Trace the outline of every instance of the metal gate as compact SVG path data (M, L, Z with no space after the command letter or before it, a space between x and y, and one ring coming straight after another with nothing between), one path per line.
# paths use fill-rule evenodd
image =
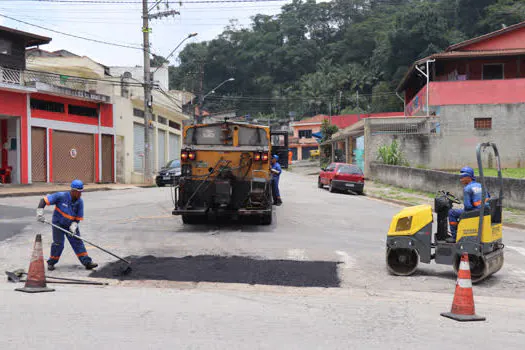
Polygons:
M95 181L95 135L91 134L84 134L60 131L53 131L53 147L52 151L53 157L53 181L60 183L68 183L75 179L79 179L87 183L91 183Z
M171 160L180 158L180 146L181 148L180 141L180 136L172 133L170 133L169 136L169 159Z
M316 146L312 147L307 147L303 146L302 149L302 160L305 160L310 158L310 150L316 150L320 147Z
M144 165L143 161L144 157L144 149L145 145L144 134L144 125L136 123L134 123L134 138L133 142L134 146L134 171L136 172L143 173ZM150 129L149 132L150 144L150 148L154 141L153 134L153 130ZM153 160L151 160L151 165L153 165Z
M109 135L102 135L102 182L107 183L113 183L113 159L114 155L113 146L113 136Z
M166 164L166 159L165 155L166 155L165 149L166 143L166 132L162 130L158 130L158 169L159 169L163 168Z
M31 160L32 182L47 182L47 155L46 128L31 127Z

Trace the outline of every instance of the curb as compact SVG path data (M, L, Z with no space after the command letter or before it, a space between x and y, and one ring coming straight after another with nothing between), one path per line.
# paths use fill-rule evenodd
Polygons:
M26 192L6 193L4 194L0 193L0 198L17 197L36 196L49 194L54 191L38 191ZM87 193L88 192L97 192L106 191L119 190L121 189L109 187L102 187L98 188L85 189L83 192ZM156 187L156 185L131 185L137 188L151 188ZM67 189L63 189L65 190L59 190L55 192L60 192L67 191ZM129 189L125 188L121 190Z
M407 202L398 200L390 199L385 198L373 195L366 194L366 191L365 193L366 197L368 197L372 198L386 202L403 206L414 206L414 204ZM525 230L525 224L509 223L505 224L504 222L503 226L508 228L512 228L516 229Z

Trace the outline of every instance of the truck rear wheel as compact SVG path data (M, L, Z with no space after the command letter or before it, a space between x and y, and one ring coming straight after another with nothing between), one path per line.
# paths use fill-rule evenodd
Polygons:
M205 223L205 217L200 215L182 215L182 220L183 224L187 224L194 225L201 223Z
M272 212L268 213L270 214L263 214L260 219L261 224L264 225L271 225L272 223Z

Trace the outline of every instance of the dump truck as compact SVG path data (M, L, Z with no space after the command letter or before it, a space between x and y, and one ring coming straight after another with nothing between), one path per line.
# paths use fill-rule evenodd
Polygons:
M272 152L270 131L268 127L231 121L225 118L224 122L188 125L183 128L183 144L181 150L181 176L178 185L174 187L174 199L175 207L171 214L181 216L184 224L198 224L207 222L211 217L226 217L234 220L244 216L254 217L260 224L267 225L272 224L272 197L270 163Z

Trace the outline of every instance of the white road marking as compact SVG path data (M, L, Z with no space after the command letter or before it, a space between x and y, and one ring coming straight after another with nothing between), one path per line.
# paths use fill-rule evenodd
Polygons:
M505 247L515 251L524 256L525 256L525 248L521 247L515 247L506 245Z
M302 261L306 260L306 257L305 250L301 249L289 249L287 253L287 255L288 259L293 260L297 260Z
M342 268L348 269L354 266L355 262L346 252L342 251L336 251L336 254L340 256L341 260L339 261L343 262L343 264Z

